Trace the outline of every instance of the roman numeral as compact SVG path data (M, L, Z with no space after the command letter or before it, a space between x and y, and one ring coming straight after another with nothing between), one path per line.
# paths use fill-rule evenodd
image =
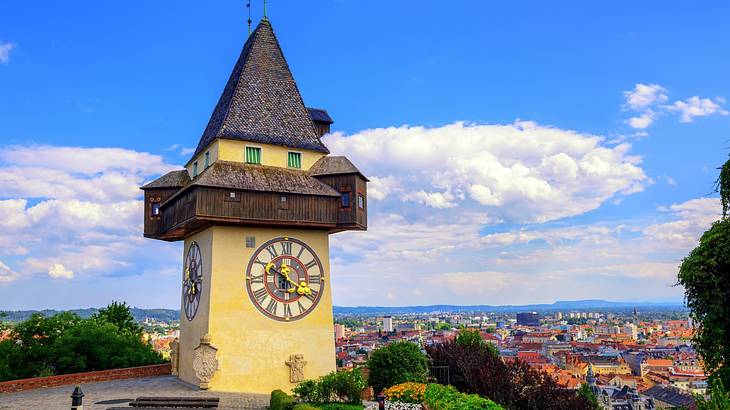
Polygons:
M297 301L297 306L300 314L304 313L305 309L306 310L300 301Z
M264 283L264 274L256 276L251 276L250 279L250 283L253 284L259 283L262 284Z
M303 253L305 249L305 247L300 245L300 248L298 253L296 257L297 259L301 259L300 258Z
M309 278L309 283L312 284L320 284L321 280L321 276L317 275Z
M266 309L270 314L275 315L276 315L276 312L278 304L277 300L271 299L268 304L266 308Z
M314 303L317 297L318 293L317 291L313 290L311 290L311 294L308 294L304 296Z
M307 269L310 269L316 265L317 265L317 263L315 259L313 259L305 265Z
M266 263L267 262L262 262L260 259L256 258L254 262L255 263L260 265L264 267L265 267Z
M282 254L283 255L291 255L292 253L292 242L284 241L286 242L281 242Z
M263 304L263 301L266 299L267 295L267 291L265 287L263 287L253 292L254 296L254 297L259 304Z
M271 245L266 248L266 249L269 253L272 259L276 258L278 255L278 253L274 245Z
M285 304L283 305L284 313L284 317L291 317L292 315L291 308L289 304Z

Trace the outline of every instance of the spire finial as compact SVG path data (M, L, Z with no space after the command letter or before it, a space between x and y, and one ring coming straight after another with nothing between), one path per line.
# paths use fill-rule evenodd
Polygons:
M252 34L251 33L251 26L252 22L251 15L251 2L252 1L248 0L246 6L248 10L248 17L247 21L248 27L248 35Z
M264 20L266 20L268 19L267 14L267 0L263 0L263 16Z

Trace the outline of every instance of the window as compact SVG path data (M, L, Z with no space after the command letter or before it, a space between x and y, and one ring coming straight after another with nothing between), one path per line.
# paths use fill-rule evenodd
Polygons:
M159 201L155 201L151 203L150 212L151 217L159 217L161 212L161 204Z
M341 208L350 208L350 192L342 192L341 197Z
M246 236L245 240L246 242L246 247L249 248L255 248L255 236Z
M193 177L196 177L198 174L198 163L197 161L193 163Z
M279 209L286 210L290 209L289 208L288 204L288 200L287 196L283 195L280 196Z
M261 148L257 147L246 147L245 150L245 161L246 163L255 164L260 164L261 162Z
M301 153L295 152L289 152L288 155L288 167L293 168L301 168Z
M211 153L207 152L205 154L205 168L207 169L209 167L210 163L210 154Z
M363 209L364 209L364 204L365 202L364 197L362 194L358 194L358 208Z

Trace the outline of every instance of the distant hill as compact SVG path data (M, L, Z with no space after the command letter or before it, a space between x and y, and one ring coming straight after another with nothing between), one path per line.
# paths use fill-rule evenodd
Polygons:
M634 303L628 302L614 302L602 300L580 300L576 301L557 301L551 304L511 305L470 305L466 306L450 305L409 306L395 307L380 307L364 306L348 307L334 306L334 315L366 315L389 314L421 314L442 312L446 313L461 312L504 312L533 311L542 312L598 309L605 310L627 310L635 307L644 309L651 308L683 308L683 304L679 302L667 302L663 303L641 302Z
M634 308L647 309L671 308L684 309L682 302L670 302L662 303L640 302L635 303L625 302L614 302L602 300L580 300L576 301L557 301L551 304L513 305L471 305L467 306L449 305L406 306L398 307L358 306L354 307L334 306L333 311L335 315L364 315L448 313L461 312L500 312L505 313L523 311L552 312L556 311L607 310L629 310ZM147 318L168 322L179 319L179 311L171 309L149 309L131 308L135 320L141 321ZM22 311L2 311L7 315L3 320L14 322L26 320L34 313L40 313L46 316L51 316L62 311L58 310L26 310ZM96 308L69 310L86 319L99 310Z
M170 309L149 309L131 308L131 312L136 321L142 321L146 318L154 319L158 321L168 322L179 319L179 311ZM12 311L1 311L6 315L3 320L14 322L18 322L26 320L34 313L40 313L46 316L51 316L64 311L60 310L34 310ZM88 308L84 309L74 309L68 311L77 314L83 318L87 318L98 312L98 308Z

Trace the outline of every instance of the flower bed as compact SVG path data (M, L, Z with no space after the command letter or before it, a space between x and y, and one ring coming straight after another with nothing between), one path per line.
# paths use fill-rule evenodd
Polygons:
M406 403L419 404L424 401L424 394L426 389L426 385L422 383L407 382L405 383L398 384L384 390L383 393L388 401Z

